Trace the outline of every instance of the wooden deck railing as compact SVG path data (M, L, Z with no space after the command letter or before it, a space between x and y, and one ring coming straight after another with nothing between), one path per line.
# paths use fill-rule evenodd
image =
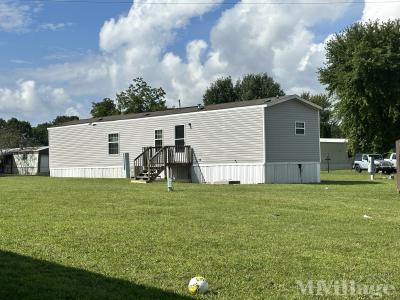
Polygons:
M158 147L144 147L143 151L140 155L135 158L133 165L133 177L145 170L150 170L164 167L174 165L188 165L192 164L193 156L192 150L190 146L163 146L162 148Z

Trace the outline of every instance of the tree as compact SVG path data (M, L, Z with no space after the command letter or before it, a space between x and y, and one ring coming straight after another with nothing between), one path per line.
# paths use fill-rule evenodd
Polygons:
M0 168L3 172L3 166L4 154L6 153L7 149L19 147L21 144L21 136L19 132L15 129L10 129L5 126L2 125L4 124L0 124Z
M400 138L400 20L383 22L357 23L336 35L326 43L326 62L325 67L319 70L320 81L327 86L329 93L337 98L335 106L335 113L339 119L342 131L349 140L349 144L353 151L373 151L382 153L392 148L396 139Z
M333 111L333 107L332 102L327 94L316 94L312 95L312 94L308 92L303 92L300 97L313 103L316 104L322 108L320 112L320 138L336 138L341 137L340 127L339 129L338 123L334 116Z
M133 82L126 91L124 91L116 95L117 109L124 114L156 111L163 110L167 110L165 98L166 92L161 88L153 88L146 83L142 78L134 78Z
M2 150L10 148L15 148L19 146L20 142L20 133L16 128L12 128L8 126L8 122L2 119L0 119L0 150ZM11 122L14 123L16 119Z
M265 98L279 96L284 96L285 94L278 83L277 83L265 73L258 74L247 74L242 79L238 79L234 87L231 77L219 78L208 87L203 97L203 101L205 105L230 102L238 101L242 101Z
M52 124L47 122L46 123L42 123L37 125L37 126L32 128L33 134L33 138L35 145L42 146L47 146L48 144L48 128L52 126Z
M248 100L259 99L278 96L284 96L285 94L281 88L279 83L275 82L267 73L263 73L259 74L248 74L243 77L243 79L237 81L236 86L235 86L239 101L244 101Z
M208 87L203 97L203 101L204 105L223 103L237 101L238 97L237 93L232 81L231 77L219 78Z
M91 115L94 117L103 117L107 116L116 115L120 113L116 107L115 103L112 99L108 98L104 98L101 102L92 102L92 106Z
M52 121L52 125L55 126L61 125L61 124L72 121L77 120L79 120L79 117L77 116L68 116L62 115L64 116L58 116Z
M26 138L32 138L32 128L30 123L26 121L21 121L15 118L10 118L6 123L6 127L7 129L19 132L21 136L23 136Z

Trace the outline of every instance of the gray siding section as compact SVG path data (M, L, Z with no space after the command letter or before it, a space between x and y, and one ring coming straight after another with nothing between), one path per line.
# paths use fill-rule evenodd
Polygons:
M320 142L321 150L321 170L328 170L328 162L326 158L330 157L329 166L330 170L351 169L353 164L354 160L353 158L348 156L348 148L347 143Z
M266 138L265 142L266 156L266 162L320 162L319 137L319 121L318 110L302 103L296 100L291 101L287 101L281 104L265 108L265 132ZM295 121L305 121L305 135L295 135Z
M50 159L50 168L106 167L115 166L123 166L122 153L130 153L131 162L142 152L142 146L154 146L154 129L163 129L163 145L174 145L175 125L185 125L185 144L193 147L199 163L224 163L263 162L264 157L263 122L264 106L258 106L249 107L203 112L156 117L98 123L94 126L87 124L50 128L49 133ZM108 156L108 137L109 133L120 133L120 155Z

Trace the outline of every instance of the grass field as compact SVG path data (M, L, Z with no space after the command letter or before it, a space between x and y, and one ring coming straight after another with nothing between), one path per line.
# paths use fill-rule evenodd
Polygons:
M395 189L395 181L379 178L373 183L368 181L368 175L336 170L332 174L322 173L322 184L288 185L248 185L226 186L186 184L175 184L175 192L167 193L165 184L159 183L147 185L133 184L125 180L64 179L41 177L0 177L0 299L193 299L187 292L187 282L195 275L205 276L211 285L208 295L194 297L207 299L337 299L337 296L313 297L301 293L298 281L319 280L332 281L345 280L367 285L388 284L395 288L383 299L400 299L400 198ZM368 299L368 295L359 295L352 298Z

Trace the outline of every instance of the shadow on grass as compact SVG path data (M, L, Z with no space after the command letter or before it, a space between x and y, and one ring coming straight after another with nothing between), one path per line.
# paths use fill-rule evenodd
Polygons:
M0 251L0 299L172 299L183 300L192 298L150 287L135 284L128 281L106 277L106 276L75 268L67 267L61 265L24 256L9 252Z
M381 182L373 181L357 181L347 180L349 181L341 180L323 180L322 179L321 184L330 185L368 185L381 184Z

